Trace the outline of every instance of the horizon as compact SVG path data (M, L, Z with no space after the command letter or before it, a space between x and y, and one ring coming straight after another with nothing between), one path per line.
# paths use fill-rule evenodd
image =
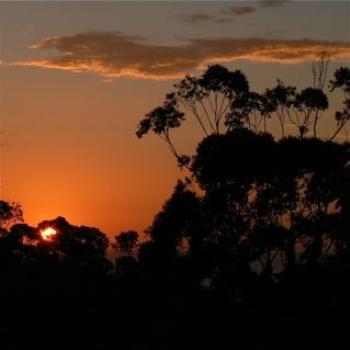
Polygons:
M186 74L199 74L207 64L220 63L231 69L240 69L246 74L253 90L259 92L268 87L272 87L277 78L300 89L312 83L311 63L325 48L332 53L328 77L339 67L348 63L350 58L349 39L349 2L295 2L291 1L162 3L112 2L86 2L83 8L79 2L2 2L0 8L1 50L0 54L2 146L2 199L22 203L26 222L35 226L41 221L63 216L72 224L98 227L110 237L121 231L132 229L143 231L170 195L181 173L165 144L155 137L138 140L135 134L138 122L154 107L160 105L174 83ZM176 138L182 140L184 149L192 151L200 139L200 129L190 123L190 129L176 133ZM340 99L332 98L330 112L334 111L341 103ZM347 128L338 140L347 140ZM321 133L328 135L326 127Z

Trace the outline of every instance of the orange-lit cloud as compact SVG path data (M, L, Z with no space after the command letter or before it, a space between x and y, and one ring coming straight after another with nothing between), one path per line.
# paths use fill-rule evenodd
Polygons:
M242 59L257 62L295 63L317 59L325 52L329 54L332 59L350 59L350 51L348 43L302 39L298 40L284 40L257 38L226 38L188 39L183 45L173 46L162 46L153 44L141 38L129 36L116 32L89 32L70 36L48 38L30 47L37 50L53 50L58 51L57 55L41 59L22 61L11 63L18 66L28 66L67 70L75 72L92 72L108 78L112 78L124 76L129 77L153 79L165 79L174 78L202 67L203 65L214 62L230 62Z

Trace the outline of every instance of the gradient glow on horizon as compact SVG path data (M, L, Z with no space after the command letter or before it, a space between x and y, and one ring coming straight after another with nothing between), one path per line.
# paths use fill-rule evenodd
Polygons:
M161 103L165 93L169 92L175 80L159 67L170 62L175 76L181 76L183 72L199 72L193 60L199 57L203 64L218 51L218 60L226 55L225 65L233 69L241 69L248 77L252 88L259 91L274 84L277 78L300 87L309 85L312 81L309 58L302 59L293 64L279 60L265 62L250 51L242 58L233 50L227 54L218 44L223 38L248 39L278 40L282 43L296 42L299 46L305 44L305 38L321 43L341 43L341 48L349 42L349 2L286 2L266 1L265 4L250 2L36 2L0 2L1 58L0 72L1 76L2 164L2 195L4 199L22 203L26 221L33 226L45 219L63 216L73 224L84 224L98 227L110 235L129 229L144 230L170 194L181 173L164 143L153 135L138 141L135 135L136 124L148 111ZM121 60L111 62L109 54L115 54L100 41L94 46L93 56L106 55L106 59L97 61L103 71L94 70L91 64L85 69L61 69L66 49L64 37L77 44L76 40L87 33L120 33L114 37L128 55L123 61L123 70L138 65L142 78L136 74L121 74L126 76L114 78L104 73L110 65L115 70ZM189 127L179 131L176 135L184 150L193 150L200 137L200 130L190 123ZM176 66L186 45L191 41L211 43L213 52L194 55L190 49L180 67ZM92 41L84 41L81 47L72 51L79 60L80 68L85 56L81 49ZM39 62L58 55L60 60L53 69ZM348 58L330 63L330 74L338 67L349 63ZM149 73L149 67L157 58L162 60L158 68ZM45 40L54 37L60 39L50 46ZM252 10L236 10L244 5ZM132 57L130 47L138 53ZM21 61L23 66L10 65ZM45 49L38 49L40 42ZM347 137L346 130L341 137ZM333 101L335 106L341 101Z

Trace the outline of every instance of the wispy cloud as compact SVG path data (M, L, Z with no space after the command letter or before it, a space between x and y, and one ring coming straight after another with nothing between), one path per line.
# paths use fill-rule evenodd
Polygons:
M224 23L231 22L232 18L228 16L225 16L225 14L221 15L202 13L195 13L191 14L182 14L175 16L180 19L184 22L184 23L192 25L212 23L212 24L219 23Z
M323 52L327 52L333 59L350 59L350 51L348 43L310 40L306 39L296 40L278 40L259 38L223 38L189 39L181 45L175 46L163 46L153 44L141 38L127 35L117 32L89 32L71 36L55 37L48 38L30 47L37 51L54 50L59 54L43 58L13 62L12 65L65 70L75 72L90 72L98 74L106 78L129 77L152 79L166 79L178 77L213 62L231 62L242 59L257 62L269 62L294 63L317 59Z
M182 15L178 16L180 17L186 22L191 23L204 22L211 21L216 18L215 17L211 15L197 13L197 14L186 15Z
M257 0L257 4L263 7L279 7L287 3L289 1L287 0Z
M280 7L287 3L287 0L259 0L255 2L251 2L248 6L246 3L244 4L239 3L224 10L223 13L227 15L231 14L232 15L240 16L247 15L253 13L257 11L261 8L271 8Z
M206 23L210 22L215 23L219 23L228 22L231 20L228 18L220 17L213 15L198 13L194 13L196 14L184 15L178 15L177 17L182 19L185 22L191 24Z
M226 12L223 13L228 14L233 14L239 16L246 15L252 13L256 11L256 7L252 6L237 6L235 7L231 7L224 11Z
M214 23L223 23L232 21L234 16L244 16L253 13L257 11L261 8L271 8L280 7L287 3L287 0L258 0L253 2L254 1L244 3L238 2L233 6L231 6L223 10L220 15L203 13L198 13L177 15L177 17L181 19L185 22L189 24Z

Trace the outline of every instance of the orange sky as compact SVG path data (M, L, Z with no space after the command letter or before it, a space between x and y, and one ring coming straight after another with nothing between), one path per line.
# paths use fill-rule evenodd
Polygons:
M318 5L319 18L310 17L316 5L286 5L275 7L256 6L250 14L231 19L228 3L182 3L153 4L93 3L88 5L80 3L0 3L1 41L1 61L7 64L0 66L1 81L2 163L2 198L22 202L26 221L34 225L40 221L62 215L72 223L96 226L111 235L127 229L141 230L149 225L181 174L167 148L160 140L153 136L138 140L134 134L138 122L146 112L161 103L164 94L170 90L174 80L168 79L169 72L155 67L157 62L171 64L171 71L181 76L182 72L198 72L195 59L204 65L209 57L225 58L225 64L231 68L241 69L247 74L253 89L259 90L273 85L277 77L301 87L310 84L311 78L309 57L300 49L305 45L309 54L316 45L346 48L348 37L347 4L334 6L329 3ZM294 52L302 62L289 64L278 58L278 62L262 62L246 43L250 59L236 61L237 48L228 51L219 45L221 38L232 38L229 45L243 45L247 38L262 38L265 49L267 40L277 40L279 45L294 46ZM94 55L94 63L79 73L68 70L32 67L55 56L56 68L62 68L66 48L66 37L75 45L69 49L77 65L87 61L82 46L89 49L89 56ZM199 139L200 131L191 125L176 135L184 150L192 149ZM77 50L77 35L94 32L116 33L112 39L118 50L105 49L106 35L98 39L85 36ZM184 49L193 38L204 40L203 47L211 47L205 54L193 55L190 49ZM59 38L49 50L29 49L30 45L41 43L53 36ZM130 62L145 78L136 78L130 74ZM209 17L202 23L194 20L196 14L205 12ZM347 62L342 59L331 64L330 71ZM110 80L110 72L121 73L127 76ZM266 61L274 61L277 54L270 50ZM114 58L119 52L127 57L122 61ZM318 45L305 43L305 37L315 40ZM96 58L103 70L96 71ZM140 36L147 40L139 45ZM194 17L190 23L185 15Z

